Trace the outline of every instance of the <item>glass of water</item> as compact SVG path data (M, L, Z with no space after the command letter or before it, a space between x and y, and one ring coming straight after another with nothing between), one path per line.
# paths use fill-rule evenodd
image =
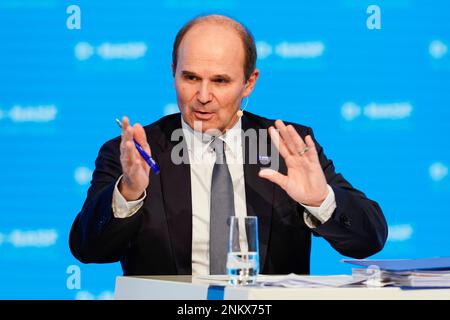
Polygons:
M256 216L239 217L233 216L229 218L230 225L228 246L227 263L226 265L228 274L230 277L230 284L235 285L252 285L256 284L256 279L259 272L259 254L258 231L258 220Z

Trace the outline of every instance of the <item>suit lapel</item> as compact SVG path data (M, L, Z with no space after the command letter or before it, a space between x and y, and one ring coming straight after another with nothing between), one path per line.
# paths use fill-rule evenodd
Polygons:
M265 128L260 128L257 124L252 122L245 114L242 118L242 127L244 134L243 140L244 170L246 199L247 211L247 216L258 216L258 221L260 260L261 271L264 270L264 266L267 254L271 226L272 210L274 191L274 187L273 183L258 176L259 170L263 167L259 158L261 156L268 156L267 152L270 150L270 141L268 138L266 142L261 141L261 146L266 145L265 150L261 150L260 145L259 129L267 129ZM250 130L255 130L254 135Z
M185 140L182 135L179 141L170 141L172 132L177 129L181 129L181 117L179 116L162 129L164 133L159 142L162 149L163 150L159 158L162 194L168 226L171 245L173 251L177 272L177 274L192 274L192 209L191 186L190 168L186 161L180 164L175 164L171 156L173 150L176 156L184 157L188 157ZM176 152L181 149L181 153Z

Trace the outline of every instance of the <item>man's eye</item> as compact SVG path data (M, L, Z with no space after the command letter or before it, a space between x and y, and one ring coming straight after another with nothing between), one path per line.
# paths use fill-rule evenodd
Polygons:
M220 78L218 78L214 80L214 82L219 83L226 83L227 82L226 79Z
M198 79L196 76L192 75L187 75L186 74L185 79L192 81L194 81Z

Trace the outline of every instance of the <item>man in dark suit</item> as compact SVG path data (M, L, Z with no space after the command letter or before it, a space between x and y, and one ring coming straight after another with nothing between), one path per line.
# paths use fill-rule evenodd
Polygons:
M138 124L131 126L127 117L123 118L122 136L105 143L100 150L88 195L81 211L75 219L70 236L70 247L75 257L85 263L95 262L100 263L120 261L125 275L146 275L223 273L223 269L212 269L216 262L213 241L220 241L221 233L213 223L222 206L238 216L258 216L259 222L260 270L266 274L309 273L311 234L322 236L341 254L357 258L364 258L381 250L387 238L387 225L379 206L349 184L341 175L336 173L332 162L327 158L308 127L271 120L247 112L239 113L241 101L250 95L260 72L255 68L256 50L253 38L246 28L228 17L213 15L193 19L180 30L175 40L172 65L180 113L164 117L153 124L143 127ZM133 137L160 165L160 175L155 174L135 149ZM218 190L215 185L216 173L225 168L226 179L220 178L222 184ZM219 140L223 147L222 154L211 144ZM225 160L225 167L218 168L219 155ZM267 168L267 161L277 165ZM257 135L245 135L253 130Z

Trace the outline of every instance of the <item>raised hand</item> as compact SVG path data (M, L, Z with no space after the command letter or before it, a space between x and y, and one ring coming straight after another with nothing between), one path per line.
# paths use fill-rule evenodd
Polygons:
M320 164L316 148L311 136L306 136L304 142L292 125L286 126L281 120L277 120L274 125L278 130L271 126L269 130L270 137L285 161L287 168L287 176L271 169L263 169L259 172L259 176L267 179L275 183L287 192L290 197L299 203L310 206L319 207L328 195L328 191L326 179Z
M151 152L143 127L137 123L131 126L128 118L125 115L122 119L122 131L120 149L120 160L123 173L123 177L119 185L119 190L126 200L131 201L140 198L149 184L150 167L140 155L133 142L133 137L150 156Z

